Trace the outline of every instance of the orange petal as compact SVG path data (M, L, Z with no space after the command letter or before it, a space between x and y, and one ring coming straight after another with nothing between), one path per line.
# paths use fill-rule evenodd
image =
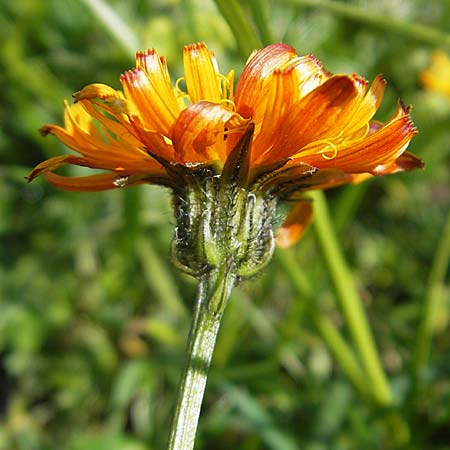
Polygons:
M241 128L247 121L241 118L239 115L220 105L203 101L194 104L182 111L173 129L172 138L176 156L179 162L184 163L205 163L215 161L226 161L226 154L225 129L229 133Z
M252 156L253 161L264 162L264 153L269 152L278 133L283 129L282 122L286 120L286 116L296 99L299 81L296 72L292 66L285 70L275 69L272 77L263 90L261 97L260 103L255 109L252 120L256 123L254 146L254 152Z
M292 209L281 226L276 230L276 242L277 246L284 249L296 244L300 240L306 229L310 224L312 220L312 206L310 201L299 201Z
M130 123L123 118L123 116L119 115L113 110L106 105L98 103L94 101L82 100L79 103L91 117L97 120L102 127L102 134L105 138L112 137L111 134L113 135L114 139L136 147L141 147L142 143L137 139L135 130ZM115 119L109 117L111 116L115 118Z
M409 152L405 152L399 157L390 163L385 165L378 165L374 171L373 170L374 174L379 175L389 174L404 171L414 170L415 169L424 167L424 161L413 154Z
M386 123L386 125L374 133L359 141L353 144L338 146L336 150L336 157L329 159L323 159L320 168L339 168L349 173L356 173L367 172L375 174L379 171L386 173L386 168L390 166L399 156L403 154L412 138L417 132L409 116L401 106L396 118ZM302 161L309 162L310 164L317 163L317 158L301 157Z
M386 84L386 82L381 75L377 75L372 84L369 90L362 100L358 107L356 108L349 121L345 127L343 133L347 134L356 133L360 128L365 128L380 106Z
M122 184L121 180L125 180L125 177L121 177L116 174L111 173L91 175L92 176L72 177L67 177L58 175L51 172L46 174L47 181L53 185L59 188L70 191L78 191L91 192L107 190L130 185L126 184Z
M155 102L159 104L158 108L170 111L171 115L178 115L179 111L179 105L172 86L166 60L164 57L159 57L157 53L153 48L144 52L136 52L136 68L141 69L146 73L154 92L158 96L154 98Z
M140 68L137 68L126 72L121 77L121 81L127 98L131 99L135 105L144 126L149 130L158 132L167 136L175 120L179 113L179 108L170 85L166 86L164 75L160 71L148 72ZM154 55L150 59L156 59Z
M217 68L217 63L212 53L203 42L184 46L183 53L183 60L186 86L191 102L193 103L204 100L212 102L218 103L222 100L220 75Z
M318 60L311 54L296 58L287 64L294 66L299 81L298 88L298 98L301 98L305 96L325 81L331 76L329 72L325 70Z
M66 111L65 116L66 128L53 125L45 125L40 132L45 135L50 133L54 135L66 145L84 156L84 165L93 168L112 170L118 172L143 172L152 173L159 170L159 165L144 151L144 144L138 142L127 135L129 129L125 128L121 129L120 125L111 131L118 133L117 136L111 133L105 124L104 128L101 124L94 124L93 117L88 114L89 107L85 108L87 100L83 100L72 106L66 105ZM163 137L160 138L158 150L163 148ZM136 143L142 148L136 147Z
M106 98L123 98L120 92L107 85L100 83L94 83L86 86L79 91L73 94L73 97L77 100L97 98L105 99Z
M100 146L105 146L107 143L100 135L91 115L86 110L81 102L69 106L65 101L64 122L64 128L56 125L46 125L40 129L42 135L53 134L67 146L83 154L85 153L82 149L88 150Z
M254 53L249 59L237 84L235 98L234 100L237 108L237 112L244 117L251 118L256 107L261 100L261 95L265 80L270 77L275 69L280 67L285 63L297 56L294 48L286 44L279 43L270 45Z
M37 165L27 177L26 177L28 181L32 181L35 178L46 172L54 170L64 165L69 164L77 165L82 166L86 166L86 159L82 158L71 155L60 155L62 156L57 156L44 161Z
M165 157L166 159L173 160L174 150L169 139L154 131L150 131L145 128L138 116L134 116L125 120L124 116L119 115L106 105L84 100L79 102L91 116L97 120L102 126L102 135L105 139L111 137L113 141L117 141L123 148L120 151L121 156L125 151L132 152L137 152L142 157L139 149L148 149L155 153ZM116 120L109 118L109 115L113 116Z
M135 106L131 101L126 99L121 91L117 91L107 85L99 84L92 84L85 87L80 91L73 94L76 102L83 103L84 108L86 104L94 104L101 109L106 111L121 122L125 122L125 116L136 115L137 111ZM97 99L103 100L100 104Z
M267 162L291 156L298 152L302 155L306 152L304 147L319 140L332 138L339 135L342 131L343 126L347 123L351 116L355 103L357 103L364 88L364 80L350 76L336 75L326 81L293 106L289 115L283 123L277 138L273 144L274 150L264 156ZM312 155L307 162L318 167L323 157L315 151L307 151Z

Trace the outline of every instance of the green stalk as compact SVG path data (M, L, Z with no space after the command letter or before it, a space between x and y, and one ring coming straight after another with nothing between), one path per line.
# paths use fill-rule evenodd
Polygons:
M377 351L368 321L353 279L350 271L339 247L331 221L324 192L311 193L314 200L314 211L315 217L314 226L319 243L335 287L339 301L353 341L356 347L370 382L374 397L380 405L389 406L392 402L392 394Z
M352 20L366 24L390 33L396 33L414 41L426 43L434 46L445 47L450 47L450 34L425 25L403 21L387 15L378 14L366 7L362 7L352 4L329 0L283 0L283 2L298 6L315 7Z
M249 7L255 24L258 30L259 34L261 40L263 45L268 45L274 43L275 39L270 27L270 22L271 4L266 0L247 0L246 2Z
M177 400L169 438L168 450L193 450L197 427L206 384L208 371L211 361L222 317L230 294L235 282L235 276L227 270L220 271L216 269L205 275L200 279L195 313L188 339L186 354L186 359L179 386Z
M429 356L432 338L435 331L435 325L443 297L443 288L445 281L445 277L449 266L450 256L450 210L449 210L445 225L440 239L438 243L430 271L423 309L423 312L420 314L421 320L418 331L413 359L413 375L416 383L420 381L422 371L425 366Z
M127 55L133 55L139 48L139 43L138 39L133 31L114 10L103 0L82 0L87 7L91 10L95 17L105 28Z
M237 0L215 0L216 5L229 26L235 38L241 55L242 55L246 58L250 55L253 50L262 47L261 43L256 33L252 23L251 23Z
M354 215L357 209L360 205L371 182L367 181L356 185L348 185L341 188L338 198L333 203L332 213L334 228L338 236L345 228Z
M298 300L306 303L307 311L321 337L334 357L343 372L363 397L370 398L371 396L361 365L355 356L352 350L335 325L320 309L314 296L314 292L308 281L290 250L281 250L276 253L276 257L278 261L283 267L289 279L299 298Z
M177 289L175 281L166 263L162 262L157 252L154 247L151 237L147 236L138 238L135 242L135 252L142 266L144 275L148 284L154 292L161 303L177 318L185 318L188 312L183 302Z

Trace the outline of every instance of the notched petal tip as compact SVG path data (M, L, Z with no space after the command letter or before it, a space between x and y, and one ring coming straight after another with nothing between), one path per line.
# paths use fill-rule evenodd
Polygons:
M140 60L144 59L149 56L153 56L158 54L154 48L148 48L147 50L141 51L136 51L135 55L136 59L136 60Z
M358 90L362 90L366 89L369 83L365 78L361 76L356 73L351 74L351 78L353 81L355 85L355 86Z
M209 53L209 50L207 46L204 41L200 41L195 43L185 45L183 48L183 51L186 52L190 53L191 52L195 52L202 51L206 49Z

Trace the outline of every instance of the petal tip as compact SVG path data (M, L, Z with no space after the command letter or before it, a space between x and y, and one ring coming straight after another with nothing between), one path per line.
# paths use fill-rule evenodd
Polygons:
M50 125L45 125L38 129L41 136L44 137L45 137L52 133L52 126Z

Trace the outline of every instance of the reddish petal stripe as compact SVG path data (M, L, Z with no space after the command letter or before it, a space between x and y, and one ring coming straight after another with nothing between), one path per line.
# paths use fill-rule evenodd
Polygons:
M269 152L278 134L283 127L283 123L286 119L293 104L296 100L299 82L297 73L293 66L285 70L275 70L270 80L266 85L261 96L260 102L255 109L252 119L256 125L254 144L254 151L252 155L252 161L258 161L264 163L263 153Z

